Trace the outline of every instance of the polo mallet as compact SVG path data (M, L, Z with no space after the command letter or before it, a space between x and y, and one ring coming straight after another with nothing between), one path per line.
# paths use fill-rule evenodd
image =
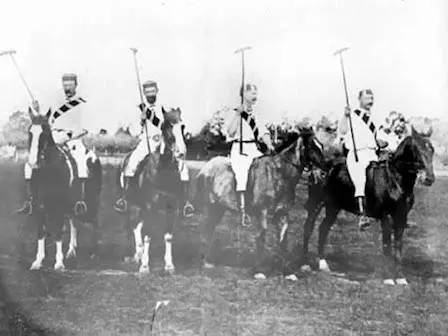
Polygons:
M338 50L334 53L334 56L339 55L342 72L344 88L345 92L346 102L346 106L350 109L349 99L347 87L346 79L343 61L342 54L344 52L348 50L350 48L345 47ZM358 162L358 158L353 130L351 115L350 113L348 116L349 121L349 125L353 144L353 148L355 156L355 161Z
M144 99L142 89L141 82L139 74L137 59L136 55L138 51L137 48L130 48L131 52L132 51L134 58L135 69L137 78L138 87L141 100L141 102L144 106ZM147 127L146 118L145 119L144 128L146 136L146 140L148 149L148 152L150 152L150 146ZM142 113L145 113L145 111L142 111Z
M241 100L241 104L244 112L244 105L245 77L245 70L244 53L246 50L250 50L251 48L250 46L246 46L235 51L235 53L241 53L242 65L242 84L241 88L242 88ZM244 155L243 150L243 128L242 126L243 122L243 118L241 114L240 121L240 155Z
M29 87L22 74L14 57L14 54L16 54L16 51L14 50L5 50L7 51L0 52L0 56L9 55L10 55L13 62L15 66L22 81L25 86L30 97L32 101L35 101L34 97Z

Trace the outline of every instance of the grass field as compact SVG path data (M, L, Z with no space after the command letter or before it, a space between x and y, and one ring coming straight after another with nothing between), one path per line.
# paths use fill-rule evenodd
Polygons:
M195 217L178 223L174 235L174 262L178 269L174 276L161 276L163 249L162 231L158 230L152 241L151 274L142 276L136 273L137 266L123 263L125 240L121 219L112 209L114 197L113 184L114 176L110 166L105 172L100 218L101 240L99 261L89 261L83 253L91 229L82 226L80 233L77 264L67 261L66 266L71 269L63 273L56 273L50 269L54 261L54 243L47 247L47 270L32 272L28 270L36 251L35 230L27 218L13 215L13 210L21 203L22 174L18 164L1 164L0 169L0 249L1 293L0 335L31 335L333 335L448 335L448 193L448 179L440 177L430 189L419 189L413 217L419 226L405 233L405 272L411 285L404 287L383 285L374 268L382 259L377 229L361 236L351 215L341 214L331 234L327 251L329 263L333 270L346 273L348 277L340 278L317 272L298 274L299 282L287 282L275 270L266 281L252 281L250 269L254 259L254 229L236 231L233 217L228 217L218 229L218 241L211 256L218 266L212 270L199 270L198 253L204 226L202 218ZM302 240L301 232L305 214L304 207L304 185L298 187L298 199L291 229L291 249L296 239ZM156 302L168 300L157 312L152 332L150 328ZM312 241L312 252L315 252L316 232ZM269 246L274 246L272 233Z

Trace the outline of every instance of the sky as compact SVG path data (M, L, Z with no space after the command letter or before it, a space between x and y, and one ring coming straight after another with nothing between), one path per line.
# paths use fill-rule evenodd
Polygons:
M315 117L322 114L339 117L346 105L339 59L332 54L342 46L350 49L343 54L351 105L356 106L358 90L371 87L375 94L374 112L385 116L390 110L397 110L409 116L425 116L448 119L448 2L441 0L252 0L224 0L60 1L0 1L3 5L0 14L0 51L11 49L17 50L15 58L34 95L45 108L61 97L61 74L74 71L79 76L79 91L88 102L92 115L91 126L111 130L138 119L139 97L131 47L138 48L139 70L142 80L153 79L159 83L159 101L168 105L181 107L184 121L191 130L197 130L217 109L238 104L238 89L241 82L241 57L233 52L237 49L246 46L253 48L246 53L246 80L259 86L258 109L265 119L276 121L285 116L298 119L305 116ZM1 56L0 61L0 123L14 111L27 109L30 99L9 56Z

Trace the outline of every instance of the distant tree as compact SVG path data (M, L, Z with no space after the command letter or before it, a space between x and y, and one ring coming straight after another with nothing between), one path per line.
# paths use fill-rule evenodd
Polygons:
M16 111L10 116L7 123L3 126L2 131L2 142L5 144L9 143L15 146L20 149L27 148L28 144L28 129L31 123L28 113L20 111Z

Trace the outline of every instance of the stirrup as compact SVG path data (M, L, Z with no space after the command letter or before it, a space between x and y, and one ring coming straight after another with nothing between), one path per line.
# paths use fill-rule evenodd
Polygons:
M241 221L241 225L246 228L250 228L252 225L252 221L250 217L245 212L244 214L240 213Z
M87 213L87 206L85 202L85 201L81 200L83 201L77 201L75 205L74 210L75 215L83 215Z
M18 214L25 214L29 216L32 214L33 210L32 201L28 200L27 200L21 208L16 210L15 213Z
M189 218L193 216L195 211L194 207L189 203L188 203L184 205L183 210L183 216L187 218Z
M123 198L121 198L117 200L114 205L114 209L118 212L126 212L128 208L128 204L126 200Z
M371 227L371 222L368 217L364 215L360 215L358 224L360 231L364 231Z

